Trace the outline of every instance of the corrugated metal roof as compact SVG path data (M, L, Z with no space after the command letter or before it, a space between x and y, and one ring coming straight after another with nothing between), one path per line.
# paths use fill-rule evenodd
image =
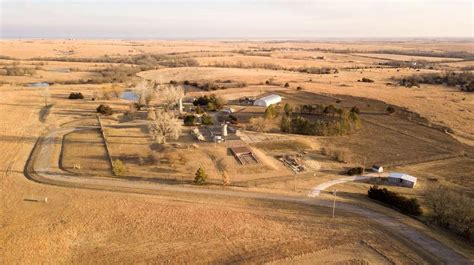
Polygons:
M413 182L416 182L417 180L417 178L413 176L403 173L390 173L389 176L390 178L394 178L406 180Z
M279 102L281 101L281 97L279 95L275 94L271 94L271 95L266 96L259 99L257 100L261 100L267 102Z

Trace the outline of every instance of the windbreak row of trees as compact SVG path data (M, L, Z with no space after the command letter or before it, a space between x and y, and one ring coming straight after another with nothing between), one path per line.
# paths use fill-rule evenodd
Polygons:
M408 87L414 87L412 86L420 87L420 84L437 84L451 86L458 86L463 90L469 92L474 92L474 73L470 72L445 72L443 73L427 73L409 76L398 80L400 85Z
M282 70L289 71L306 73L315 74L336 74L340 71L336 68L328 67L286 67L282 65L271 63L248 63L240 62L230 63L223 61L221 62L215 62L208 65L209 67L232 68L256 69L259 68L263 69L276 70Z
M36 69L34 68L20 67L16 65L11 65L13 66L8 66L1 68L0 69L0 75L7 76L32 76L36 73Z
M155 54L138 54L140 55L124 56L112 56L106 55L98 57L92 58L64 57L34 57L29 60L42 61L55 61L78 62L107 63L124 64L133 65L148 66L148 67L161 65L171 67L184 66L187 64L190 66L197 66L198 62L194 59L190 58L181 58L175 55Z
M369 188L368 193L369 198L385 203L392 206L396 208L403 213L418 216L422 214L422 212L419 202L414 198L408 198L397 193L392 191L390 191L385 188L378 188L377 186L373 186Z
M342 135L354 132L360 128L362 124L358 113L358 109L353 108L349 111L343 109L337 108L332 105L325 106L323 105L302 105L300 108L300 113L286 112L285 113L281 120L280 128L282 132L310 135L328 136L337 135ZM313 120L309 120L300 114L307 114L320 115L322 116Z

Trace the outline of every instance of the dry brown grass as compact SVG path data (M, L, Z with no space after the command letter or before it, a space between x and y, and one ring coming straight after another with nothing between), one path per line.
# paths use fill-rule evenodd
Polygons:
M9 84L0 86L0 113L4 114L0 120L0 182L1 186L0 251L5 263L73 263L160 262L191 263L195 261L225 263L245 260L256 263L299 257L296 261L312 261L334 256L329 262L355 262L352 258L356 250L363 262L382 263L387 260L403 263L423 263L419 254L394 235L359 217L342 213L336 220L329 220L330 210L313 207L180 194L165 194L161 197L72 189L38 184L25 179L23 170L29 154L39 135L66 122L94 116L96 107L102 103L110 104L117 111L127 111L129 103L123 100L89 100L95 92L100 92L101 85L55 85L50 88L53 107L45 123L40 122L38 116L43 103L40 90ZM379 69L343 71L336 75L311 75L284 71L210 68L175 68L140 73L145 77L160 80L232 80L258 84L272 78L279 83L290 82L290 89L262 85L215 92L233 98L277 90L294 91L297 86L303 86L306 91L352 95L378 99L416 111L432 121L445 124L463 135L473 135L472 118L474 99L472 95L441 86L423 86L419 89L385 86L392 76L410 75L417 72L407 69ZM371 65L380 60L355 55L314 51L275 51L270 57L230 56L229 51L249 48L256 43L236 43L180 41L149 41L137 42L123 41L41 40L0 40L1 54L23 59L42 56L55 57L65 56L62 51L75 50L71 57L93 58L105 55L116 56L150 53L189 52L189 57L204 56L200 61L235 60L275 61L285 65L332 65L336 66ZM191 178L197 167L204 165L212 180L221 180L220 170L228 171L232 182L252 178L288 175L287 170L262 147L254 150L264 165L245 168L239 165L224 146L209 145L192 151L185 149L169 149L166 159L173 162L163 169L176 169L181 175ZM129 172L142 176L158 174L148 162L148 156L153 155L148 136L138 127L114 128L109 125L121 125L114 121L106 122L114 158L123 157ZM432 185L430 178L438 178L438 182L472 192L472 183L464 174L473 170L469 158L461 158L406 166L394 169L419 176L419 186L415 189L392 188L399 193L418 197L425 187ZM344 43L257 43L260 47L344 49L371 51L383 49L418 49L452 51L470 51L473 43L417 43L348 42ZM298 191L294 194L292 181L261 185L257 190L305 196L314 185L339 177L335 172L343 170L347 165L328 160L315 152L308 155L321 163L323 172L316 176L298 181ZM0 81L19 83L45 81L50 78L75 79L105 65L90 63L48 62L34 77L14 77L11 81L2 77ZM360 204L369 184L352 183L336 186L342 195ZM78 157L89 152L99 152L97 136L74 134L73 139L96 144L68 146L80 152L70 154ZM83 92L86 100L72 101L66 99L70 92ZM23 200L32 196L49 198L47 205ZM468 61L444 63L453 69L471 65ZM58 68L69 67L81 70L66 74L49 71ZM318 150L322 142L316 136L308 141L311 147ZM363 77L374 79L376 83L370 84L356 82ZM326 56L324 61L309 59L313 56ZM33 61L21 61L19 65L33 65ZM253 138L260 142L268 138L259 136ZM367 242L370 247L361 246L361 241Z

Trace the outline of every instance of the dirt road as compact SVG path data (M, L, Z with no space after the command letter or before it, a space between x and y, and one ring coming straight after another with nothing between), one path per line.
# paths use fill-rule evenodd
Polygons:
M55 165L59 158L59 152L55 152L55 150L61 142L63 135L71 131L87 129L70 127L54 130L47 135L39 139L33 151L26 167L27 177L37 182L68 187L72 187L102 190L155 194L162 194L171 192L176 193L188 193L225 196L298 203L302 204L329 207L332 207L332 202L319 198L308 198L232 190L226 190L203 188L198 188L190 186L179 186L158 184L150 181L133 181L117 178L93 177L77 177L63 173ZM382 226L387 228L410 240L433 255L440 263L453 264L472 264L468 259L434 239L392 217L348 203L338 203L337 208L341 210L357 214L376 222ZM51 164L52 160L55 164Z
M332 186L352 181L356 181L367 180L375 177L379 177L376 175L366 175L364 176L354 176L346 177L330 181L325 182L318 185L311 189L310 193L307 195L310 197L315 197L319 196L321 191L323 191Z

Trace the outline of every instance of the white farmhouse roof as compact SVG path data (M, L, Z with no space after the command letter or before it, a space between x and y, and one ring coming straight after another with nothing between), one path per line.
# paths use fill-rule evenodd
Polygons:
M406 180L412 182L416 182L417 180L417 178L413 176L407 174L401 173L390 173L389 176L391 178L401 179Z
M272 94L261 98L254 101L254 105L261 106L267 106L281 102L281 96L280 96L276 94Z

